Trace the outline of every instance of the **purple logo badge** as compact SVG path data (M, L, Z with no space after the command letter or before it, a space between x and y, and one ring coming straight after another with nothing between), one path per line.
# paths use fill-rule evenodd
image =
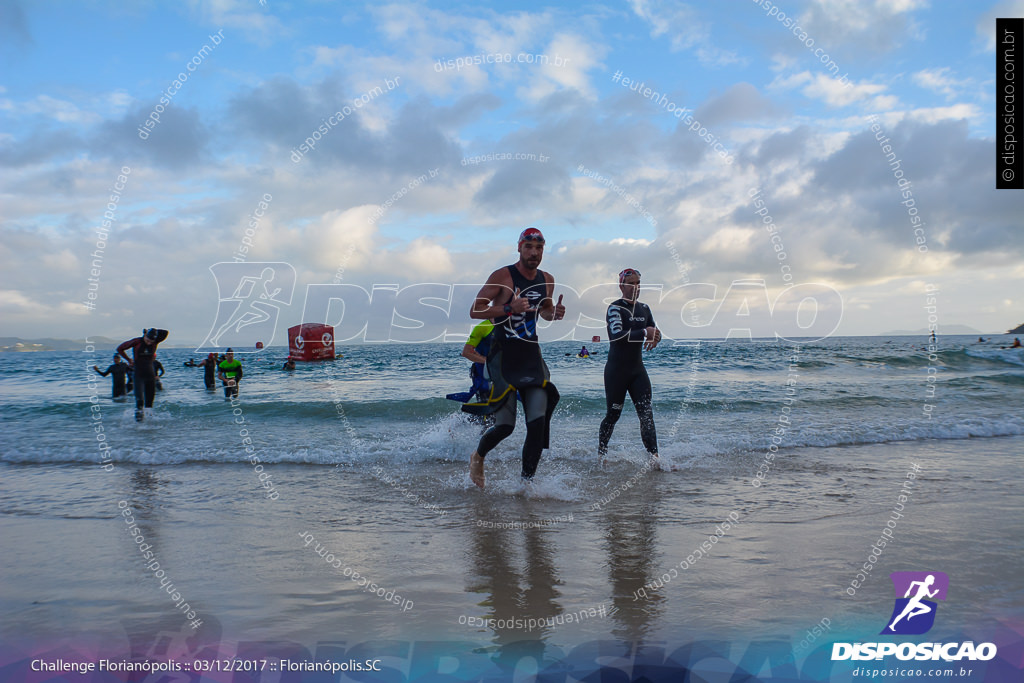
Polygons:
M936 600L945 600L949 584L949 577L943 572L930 571L926 572L895 572L890 574L896 597L894 608L887 625L880 634L917 635L927 633L933 626L938 606Z

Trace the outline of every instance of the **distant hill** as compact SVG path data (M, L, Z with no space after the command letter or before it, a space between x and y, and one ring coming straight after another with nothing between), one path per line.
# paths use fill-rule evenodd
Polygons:
M64 351L81 350L85 348L85 341L50 338L34 339L25 339L14 337L0 337L0 352ZM115 340L104 337L91 337L90 340L95 346L113 348L125 340Z
M976 335L983 336L990 333L983 333L976 329L965 325L953 324L949 325L940 325L937 331L937 335ZM884 333L879 336L930 336L930 331L926 328L921 328L917 330L897 330Z
M1006 334L1013 334L1015 335L1020 334L1024 334L1024 322L1022 324L1012 329L1007 331Z
M76 351L85 349L85 340L75 340L51 338L27 339L15 337L0 337L0 352ZM98 349L106 349L113 350L126 339L112 339L100 336L90 337L90 342ZM194 348L194 346L184 345L175 345L163 344L160 348Z

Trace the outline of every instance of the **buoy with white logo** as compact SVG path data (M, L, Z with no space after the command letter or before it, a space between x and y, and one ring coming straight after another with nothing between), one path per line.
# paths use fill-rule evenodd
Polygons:
M296 361L308 361L331 360L335 359L334 334L333 326L316 323L305 323L289 328L289 356Z

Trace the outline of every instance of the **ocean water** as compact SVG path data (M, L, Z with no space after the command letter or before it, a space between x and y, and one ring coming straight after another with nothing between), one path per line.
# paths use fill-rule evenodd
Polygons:
M541 345L562 398L537 478L528 488L518 480L523 426L487 457L488 487L480 492L467 479L468 456L481 432L443 394L468 389L468 366L457 345L364 345L339 348L343 359L282 372L283 348L242 357L246 373L237 405L203 388L201 368L183 368L187 350L161 349L165 388L145 422L134 422L134 404L111 402L108 382L85 368L109 356L108 350L0 355L0 399L5 417L0 439L0 638L31 654L60 641L92 653L138 641L140 632L178 632L182 616L147 569L122 521L127 506L178 588L204 620L203 637L237 649L242 641L302 644L310 658L328 642L389 644L397 639L443 640L501 649L521 640L539 641L555 661L578 644L608 638L679 645L709 639L798 641L821 619L831 620L831 639L874 639L893 606L888 571L944 570L955 587L934 637L1003 637L1024 622L1024 585L1013 561L1024 553L1024 501L1017 490L1024 441L1024 350L1008 350L1005 336L980 345L968 337L943 337L931 357L922 338L833 338L806 344L755 340L660 346L644 357L652 379L663 472L650 470L630 405L618 423L606 465L596 459L597 429L604 412L602 343L595 359L575 359L576 343ZM846 592L889 519L913 465L920 467L893 543L854 596ZM326 553L400 597L399 605L368 592L322 558ZM732 519L713 549L668 580L663 578ZM602 616L565 624L565 615L595 608Z
M110 455L114 462L162 465L198 462L221 464L248 462L239 432L244 425L262 462L352 466L461 462L472 450L479 432L444 394L468 389L468 363L454 344L371 344L338 348L345 357L332 363L299 364L294 374L279 370L287 351L276 347L253 355L240 355L246 369L237 413L220 393L204 390L201 369L181 365L194 354L178 349L161 350L160 357L168 371L148 421L135 424L132 403L111 403L109 383L87 367L109 365L109 350L0 355L0 402L7 426L0 436L0 462L26 464L100 462L89 396L96 395ZM705 342L676 346L665 343L644 357L654 388L656 422L662 456L681 467L696 466L710 458L743 466L770 446L784 404L791 421L777 446L787 448L1024 434L1024 349L1009 350L1002 336L981 345L968 337L942 338L931 361L924 339L861 337L828 339L807 344L766 341ZM552 446L539 472L582 472L594 462L598 425L605 411L603 373L605 344L595 345L599 355L588 360L565 355L578 349L574 343L555 343L541 347L563 399L554 418ZM628 405L612 439L612 457L641 453L636 416ZM510 438L495 454L514 456L519 438Z

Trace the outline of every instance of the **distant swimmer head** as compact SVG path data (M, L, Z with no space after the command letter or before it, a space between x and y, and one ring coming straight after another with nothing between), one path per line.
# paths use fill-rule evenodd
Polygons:
M518 250L522 265L529 269L536 269L539 265L542 259L545 242L545 238L539 229L532 227L528 227L520 234L518 242Z

